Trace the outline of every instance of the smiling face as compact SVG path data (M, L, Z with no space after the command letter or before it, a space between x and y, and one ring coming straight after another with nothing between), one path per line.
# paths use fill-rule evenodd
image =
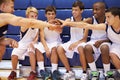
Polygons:
M38 18L38 14L35 12L29 12L29 15L28 13L27 18L36 19Z
M56 16L56 13L53 11L47 11L47 13L45 15L47 19L47 21L54 20Z
M47 21L54 20L56 17L56 8L53 6L47 6L45 10L45 16L47 19Z
M74 18L74 19L81 18L81 15L84 9L84 4L80 1L76 0L72 5L72 14Z
M99 18L105 15L105 7L104 3L98 3L100 2L96 3L93 5L93 13L95 17L95 18Z
M116 7L112 7L112 8L107 9L105 14L107 23L109 24L107 25L114 26L119 25L120 23L120 8Z
M77 7L72 7L72 14L74 18L76 18L80 16L82 13L84 11L80 9L78 5Z
M26 11L26 16L27 18L36 19L38 18L38 10L34 7L28 7Z

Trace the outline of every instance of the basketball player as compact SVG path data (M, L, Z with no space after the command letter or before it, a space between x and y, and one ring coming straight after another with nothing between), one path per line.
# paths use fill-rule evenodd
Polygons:
M120 36L119 35L120 29L119 25L120 27L120 8L116 7L111 7L113 8L109 8L108 11L107 9L105 14L106 18L106 22L108 23L104 24L106 23L98 24L93 24L93 25L85 23L86 22L66 22L61 20L62 24L63 23L62 27L67 25L72 26L78 27L80 28L84 27L85 28L96 30L105 30L107 34L107 36L110 40L112 43L112 44L109 49L111 60L112 58L112 61L116 68L119 73L120 73L120 60L119 53L120 55L119 51L119 47L120 43L119 44L120 40Z
M103 30L92 30L91 38L89 42L87 42L85 48L84 47L87 62L92 72L91 72L93 76L95 74L93 73L99 74L99 72L97 70L95 63L99 57L101 53L101 55L103 64L104 71L104 75L107 76L107 72L110 71L110 61L109 52L109 48L110 44L108 38L107 40L107 35L105 31ZM93 7L93 11L94 15L92 19L89 19L90 23L91 24L95 24L106 23L105 12L106 6L105 8L105 3L101 2L98 2L94 3Z
M29 76L28 79L29 80L33 80L35 79L37 75L35 70L36 66L35 51L34 44L37 42L38 38L38 31L40 31L36 28L37 29L33 28L29 28L21 27L21 32L22 36L21 34L22 37L20 41L17 43L19 44L18 48L13 49L11 58L12 60L12 71L8 77L8 80L11 80L16 78L17 76L16 71L18 62L18 58L20 60L24 60L25 58L25 56L29 56L30 58L31 70L33 71L31 71ZM38 17L38 12L36 8L32 7L28 7L26 11L26 17L28 18L37 19Z
M10 38L5 38L4 35L8 28L8 24L10 24L14 26L20 26L28 28L31 27L35 28L34 27L42 29L43 28L46 26L50 28L51 29L55 28L55 25L47 23L48 22L44 22L39 20L24 18L16 16L12 14L9 14L14 12L14 0L0 0L0 62L1 60L3 55L4 55L6 47L6 45L9 45L14 48L18 47L18 43L14 40Z
M71 37L70 41L66 42L67 43L62 44L59 46L58 46L57 50L59 57L66 69L67 70L64 76L64 79L67 80L65 79L75 80L75 76L71 69L67 58L72 58L74 54L74 52L75 52L79 53L80 59L81 64L82 64L83 71L82 78L80 79L84 78L84 80L86 80L87 76L86 71L86 62L84 53L83 46L84 46L86 41L87 41L88 30L86 28L85 30L82 28L77 28L71 27L70 29L70 33ZM79 22L83 20L82 16L81 15L83 11L84 7L83 3L80 1L75 1L72 6L72 15L73 15L72 17L65 20L67 22ZM78 49L79 46L79 51Z
M37 58L37 62L39 70L41 75L44 79L44 80L50 77L49 75L51 75L45 70L44 63L44 58L43 53L47 52L46 53L46 55L48 59L50 59L52 67L52 72L51 70L52 76L52 80L58 80L59 78L59 74L57 70L58 64L58 60L57 49L56 49L57 47L61 42L60 34L62 30L59 31L55 30L57 31L52 31L48 28L47 27L43 29L45 30L40 32L41 36L40 40L41 40L36 47L38 50L38 52L36 49ZM52 20L55 20L56 16L56 8L53 6L47 6L45 10L45 17L46 17L48 22ZM43 44L45 45L42 45Z

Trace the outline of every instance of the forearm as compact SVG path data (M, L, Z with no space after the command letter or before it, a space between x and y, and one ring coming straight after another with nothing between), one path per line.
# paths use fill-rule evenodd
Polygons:
M41 42L45 50L49 49L48 48L46 41L41 39Z
M0 43L2 45L9 45L11 40L10 38L3 38Z
M79 44L83 42L86 42L88 40L86 38L82 38L82 39L78 41Z
M32 43L34 44L38 42L38 40L33 40Z
M38 42L38 33L35 38L34 37L33 42L34 44Z
M53 25L43 21L39 20L31 19L20 17L13 16L11 17L9 18L11 19L6 19L7 23L12 25L15 26L21 26L27 28L31 28L29 27L34 28L38 28L45 27L49 27L53 26Z
M74 27L84 28L87 24L86 23L81 21L82 22L68 22L66 21L65 23L67 26Z
M108 39L104 39L106 40L101 40L101 43L106 42L110 42L110 40Z
M97 30L105 30L106 29L106 25L104 23L102 24L89 24L85 22L81 21L82 22L67 22L67 20L64 24L67 26L74 27L83 28Z
M36 28L50 27L53 25L46 22L38 20L32 19L21 18L20 20L19 18L18 25L19 26L21 26L29 28L29 27Z

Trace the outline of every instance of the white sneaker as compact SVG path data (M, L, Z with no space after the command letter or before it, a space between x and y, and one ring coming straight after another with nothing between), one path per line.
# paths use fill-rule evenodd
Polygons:
M83 73L80 80L88 80L88 76L87 73Z
M64 80L75 80L75 75L72 71L68 71L70 72L64 74L63 79Z
M104 72L103 74L106 78L107 77L107 73Z

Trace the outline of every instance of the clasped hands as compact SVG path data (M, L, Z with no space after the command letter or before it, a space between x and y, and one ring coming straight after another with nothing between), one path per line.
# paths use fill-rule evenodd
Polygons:
M54 25L50 27L50 30L54 30L57 31L58 30L59 31L60 30L65 26L77 27L84 28L88 28L88 25L90 25L84 22L70 22L59 19L54 19L56 20L52 20L48 22ZM71 25L71 23L72 23L72 24ZM77 25L76 26L76 24L77 24Z

